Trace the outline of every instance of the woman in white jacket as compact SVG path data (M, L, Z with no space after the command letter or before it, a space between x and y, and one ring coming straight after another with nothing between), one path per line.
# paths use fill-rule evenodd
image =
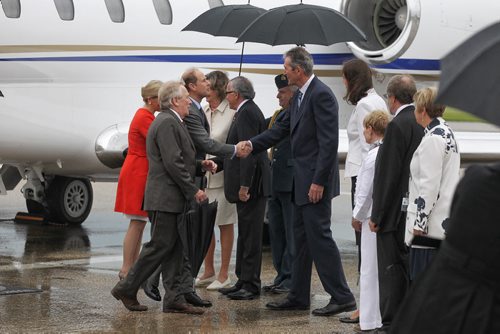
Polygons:
M356 186L357 176L362 162L369 150L370 145L366 143L363 133L363 119L370 113L375 110L387 110L386 104L382 97L377 94L373 87L372 72L369 66L361 60L357 59L353 59L344 63L342 68L343 80L346 90L345 100L354 107L346 128L348 137L348 151L345 164L345 171L344 176L351 178L351 196L352 206L354 209L354 197ZM359 262L358 265L358 271L361 260L360 231L355 231ZM358 313L356 310L350 318L341 318L342 322L353 323L358 322Z
M418 91L414 97L415 107L415 116L418 123L425 128L425 134L418 148L414 153L410 166L409 195L407 214L405 242L410 246L410 276L412 280L427 267L445 235L446 226L448 219L452 197L456 186L459 180L460 156L457 144L452 131L442 117L445 106L434 104L437 92L436 88L425 88Z
M359 321L361 330L372 330L382 326L379 304L378 271L377 254L376 233L371 231L368 225L368 222L371 215L372 205L373 182L376 156L389 120L389 113L382 110L377 110L368 114L364 120L364 137L366 141L370 146L369 150L360 167L358 174L357 187L355 195L355 206L353 212L352 224L355 229L360 229L361 233L361 253L360 286Z

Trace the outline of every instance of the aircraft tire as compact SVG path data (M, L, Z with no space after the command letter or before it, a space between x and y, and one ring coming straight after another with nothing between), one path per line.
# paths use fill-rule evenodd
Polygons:
M93 197L93 191L89 180L85 179L56 176L50 185L46 195L49 209L49 215L51 220L60 223L67 223L71 225L79 225L83 223L88 216L92 207Z

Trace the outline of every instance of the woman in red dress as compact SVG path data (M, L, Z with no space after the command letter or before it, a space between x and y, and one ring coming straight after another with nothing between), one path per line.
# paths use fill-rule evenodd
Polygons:
M138 109L131 122L128 135L128 152L119 176L115 206L115 211L124 213L130 221L128 229L124 239L123 248L123 263L118 278L123 279L137 259L140 251L143 233L147 220L147 212L142 209L146 182L148 171L148 163L146 151L146 137L149 128L154 119L154 112L159 111L158 92L162 82L157 80L153 80L141 89L141 94L144 102L144 106Z

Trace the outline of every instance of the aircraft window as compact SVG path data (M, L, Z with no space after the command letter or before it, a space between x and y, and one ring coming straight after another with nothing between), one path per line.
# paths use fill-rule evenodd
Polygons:
M173 18L172 9L169 0L153 0L154 7L158 18L161 24L168 25L172 24Z
M118 23L123 23L125 19L125 13L124 6L122 0L105 0L105 3L110 17L113 22Z
M74 7L73 0L54 0L55 5L59 15L62 20L73 20L74 18Z
M1 0L1 4L6 17L11 18L18 18L20 17L21 9L20 0Z
M209 6L211 8L222 6L224 6L223 0L208 0Z

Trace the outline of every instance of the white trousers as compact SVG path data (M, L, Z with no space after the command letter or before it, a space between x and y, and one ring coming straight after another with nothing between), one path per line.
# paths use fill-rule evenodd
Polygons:
M370 231L368 224L368 219L362 223L361 238L361 256L360 279L360 304L359 308L360 314L360 328L363 330L369 330L382 327L379 303L378 265L377 260L377 254L376 233Z

